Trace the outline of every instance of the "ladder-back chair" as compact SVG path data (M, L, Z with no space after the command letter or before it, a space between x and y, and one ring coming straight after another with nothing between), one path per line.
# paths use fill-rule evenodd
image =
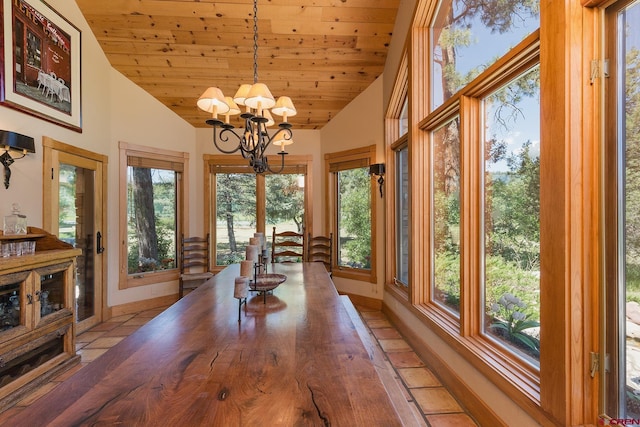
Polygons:
M208 233L205 237L187 237L181 236L180 255L180 260L179 297L183 298L185 289L194 289L214 275L210 270L209 249L209 241L210 237Z
M316 236L312 236L311 233L308 233L307 240L307 262L323 262L330 276L332 273L332 233L327 236L320 235Z
M276 227L273 227L272 243L271 254L272 262L302 262L306 259L305 254L306 250L305 245L305 238L304 233L299 233L292 231L284 231L279 233L276 231Z

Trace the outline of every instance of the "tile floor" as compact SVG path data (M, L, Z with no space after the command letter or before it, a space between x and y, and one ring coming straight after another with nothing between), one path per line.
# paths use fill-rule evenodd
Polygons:
M421 359L413 351L398 332L390 323L382 312L361 307L356 307L371 335L382 350L386 363L391 366L395 378L400 384L410 405L414 405L420 420L419 425L434 427L476 427L477 425L460 404L439 381L437 377ZM160 313L164 309L156 309L137 313L115 317L77 336L76 341L77 352L81 357L81 364L55 378L8 410L13 413L27 409L29 405L77 371L91 362Z
M422 416L427 426L436 427L474 427L478 425L457 400L441 383L425 362L420 359L382 312L361 307L356 307L365 324L379 345L406 393L405 397L409 403L415 405L418 411Z

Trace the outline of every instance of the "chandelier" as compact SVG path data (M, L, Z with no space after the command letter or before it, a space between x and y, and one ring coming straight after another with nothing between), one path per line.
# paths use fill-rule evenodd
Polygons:
M284 169L285 146L293 143L291 125L286 118L293 116L297 113L290 98L286 96L280 97L277 102L266 85L258 82L257 50L258 52L257 0L253 1L254 36L253 53L253 84L242 84L233 98L224 96L220 88L210 86L200 97L197 102L197 106L202 110L213 115L205 122L213 128L213 143L218 150L226 154L230 154L240 151L244 158L249 159L249 163L256 173L260 174L265 172L278 173ZM272 144L280 147L281 164L278 170L272 170L267 161L266 150ZM229 116L242 113L239 106L245 106L245 111L240 116L244 121L244 129L240 134L229 122ZM282 116L282 120L276 132L270 135L267 128L275 124L271 113ZM224 115L224 122L218 118L219 114Z

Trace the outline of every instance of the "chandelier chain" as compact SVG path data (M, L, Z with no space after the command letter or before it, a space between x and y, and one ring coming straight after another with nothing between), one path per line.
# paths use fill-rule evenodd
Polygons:
M253 31L254 29L254 43L253 47L254 51L253 59L254 63L253 62L254 72L254 84L258 82L258 29L257 6L257 0L254 0L253 14L254 22Z
M229 115L241 113L238 107L234 107L235 113L230 112L230 105L224 100L224 96L219 88L211 87L200 98L197 103L198 107L214 115L205 122L213 128L213 144L221 152L227 154L239 152L245 159L249 159L249 164L257 174L267 173L280 173L284 170L286 153L285 146L293 143L291 125L286 121L287 116L295 115L296 111L289 97L282 97L276 102L265 84L258 84L258 11L257 0L253 0L253 66L254 76L253 85L241 85L240 89L232 100L237 100L238 104L247 107L246 111L240 115L245 124L243 131L237 130L229 122ZM268 162L267 149L273 145L280 145L281 150L277 154L281 157L279 169L272 169ZM269 133L267 127L274 124L268 110L275 106L273 113L283 116L283 121L275 132ZM222 114L226 113L226 122L217 118L219 105L225 107ZM230 143L233 147L225 147Z

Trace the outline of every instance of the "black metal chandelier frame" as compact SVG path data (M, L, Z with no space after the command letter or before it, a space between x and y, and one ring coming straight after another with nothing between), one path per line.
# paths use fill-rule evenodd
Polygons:
M243 133L239 135L234 126L216 118L207 119L205 123L213 127L213 143L220 152L230 154L240 151L244 159L249 159L250 165L257 174L268 172L276 174L282 172L285 166L284 158L288 153L284 150L284 146L292 143L293 132L291 124L285 121L278 124L279 129L270 136L267 128L268 118L261 114L260 110L254 109L240 114L245 124ZM253 58L254 84L258 82L258 33L257 0L254 0L253 15L254 24L253 29L254 33ZM281 163L279 169L275 170L270 167L266 151L269 146L280 142L282 150L277 153L281 156ZM238 144L232 149L225 149L222 145L232 143L235 138Z

